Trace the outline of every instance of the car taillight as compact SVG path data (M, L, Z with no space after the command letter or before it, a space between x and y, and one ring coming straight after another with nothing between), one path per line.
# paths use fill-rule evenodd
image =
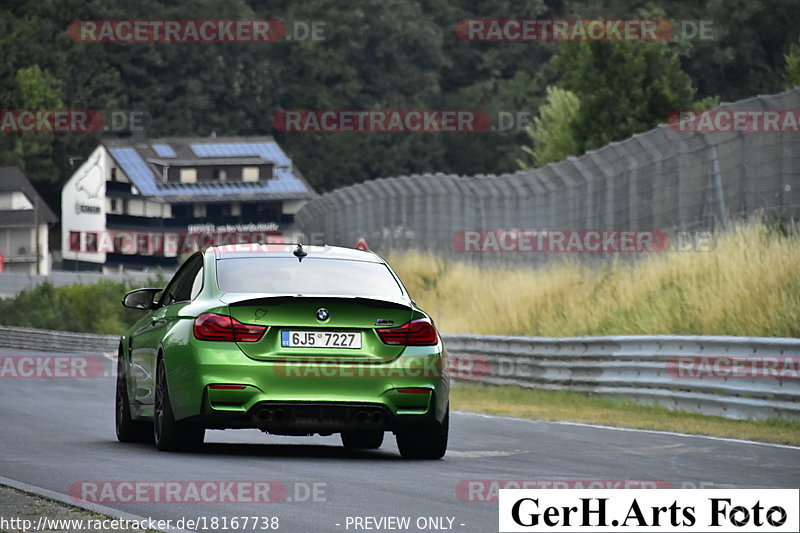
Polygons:
M267 326L244 324L235 319L231 318L233 325L234 335L236 342L254 342L260 340L267 328Z
M388 345L417 346L436 345L438 342L438 336L434 327L430 321L426 319L419 319L407 323L400 327L377 329L377 333L383 342Z
M229 316L211 313L204 313L197 317L194 322L193 330L195 338L200 340L238 342L254 342L259 340L267 329L267 326L244 324Z

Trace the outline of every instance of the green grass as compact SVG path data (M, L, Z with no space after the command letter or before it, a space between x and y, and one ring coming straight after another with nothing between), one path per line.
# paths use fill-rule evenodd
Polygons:
M104 280L94 284L74 284L57 288L46 282L32 289L24 290L14 298L0 299L0 324L6 325L65 331L110 334L119 334L142 316L140 312L122 307L121 300L124 294L135 287L132 282ZM145 282L140 286L150 286L163 287L166 283L161 277L151 282Z
M795 445L800 446L800 422L774 419L760 421L734 420L679 411L672 411L658 405L645 405L614 397L562 390L556 391L534 389L512 386L492 386L458 383L453 386L451 393L451 408L459 410L538 420L578 422L612 426L665 431Z

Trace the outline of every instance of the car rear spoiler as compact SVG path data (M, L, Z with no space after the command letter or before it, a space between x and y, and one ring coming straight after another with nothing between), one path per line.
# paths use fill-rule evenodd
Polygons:
M233 307L250 306L264 306L279 305L300 300L311 302L317 301L321 304L335 300L340 300L367 307L386 309L397 309L408 310L412 309L412 302L401 299L368 298L370 297L335 295L275 295L253 294L225 294L220 297L221 301Z

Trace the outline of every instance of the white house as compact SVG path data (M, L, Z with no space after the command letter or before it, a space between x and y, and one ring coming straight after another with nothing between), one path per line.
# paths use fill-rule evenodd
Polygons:
M50 272L51 260L48 241L49 237L49 226L57 221L57 217L41 198L25 175L16 167L0 167L0 257L0 272L9 272L46 275Z
M65 270L107 270L121 267L139 269L157 266L174 267L182 254L191 250L186 237L201 231L215 236L237 234L253 238L259 233L278 236L291 228L295 213L316 194L289 158L271 137L209 138L186 138L136 139L107 139L102 141L82 163L64 185L62 192L62 252Z

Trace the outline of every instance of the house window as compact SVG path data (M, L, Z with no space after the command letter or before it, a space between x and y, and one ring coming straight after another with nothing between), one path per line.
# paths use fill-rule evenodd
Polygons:
M196 169L192 168L184 168L180 170L180 183L197 183L197 173Z
M260 172L258 167L244 167L243 169L242 180L246 182L252 182L259 181L260 177Z
M118 203L117 199L110 199L110 210L111 212L115 212L117 211Z
M97 232L86 232L84 235L85 242L84 240L85 247L80 251L91 252L97 252L98 236Z
M227 175L226 170L222 169L214 169L213 172L213 176L214 180L219 181L226 181L227 179Z
M117 168L113 167L111 169L111 181L117 181Z
M204 204L195 204L193 207L193 217L196 218L203 218L207 216L206 205Z
M80 251L81 247L81 237L80 232L76 231L69 231L69 251L76 251L74 252Z
M223 206L220 204L206 204L206 217L218 217L224 215L223 210Z
M144 216L145 214L144 200L134 199L129 199L127 206L127 214L131 216Z

